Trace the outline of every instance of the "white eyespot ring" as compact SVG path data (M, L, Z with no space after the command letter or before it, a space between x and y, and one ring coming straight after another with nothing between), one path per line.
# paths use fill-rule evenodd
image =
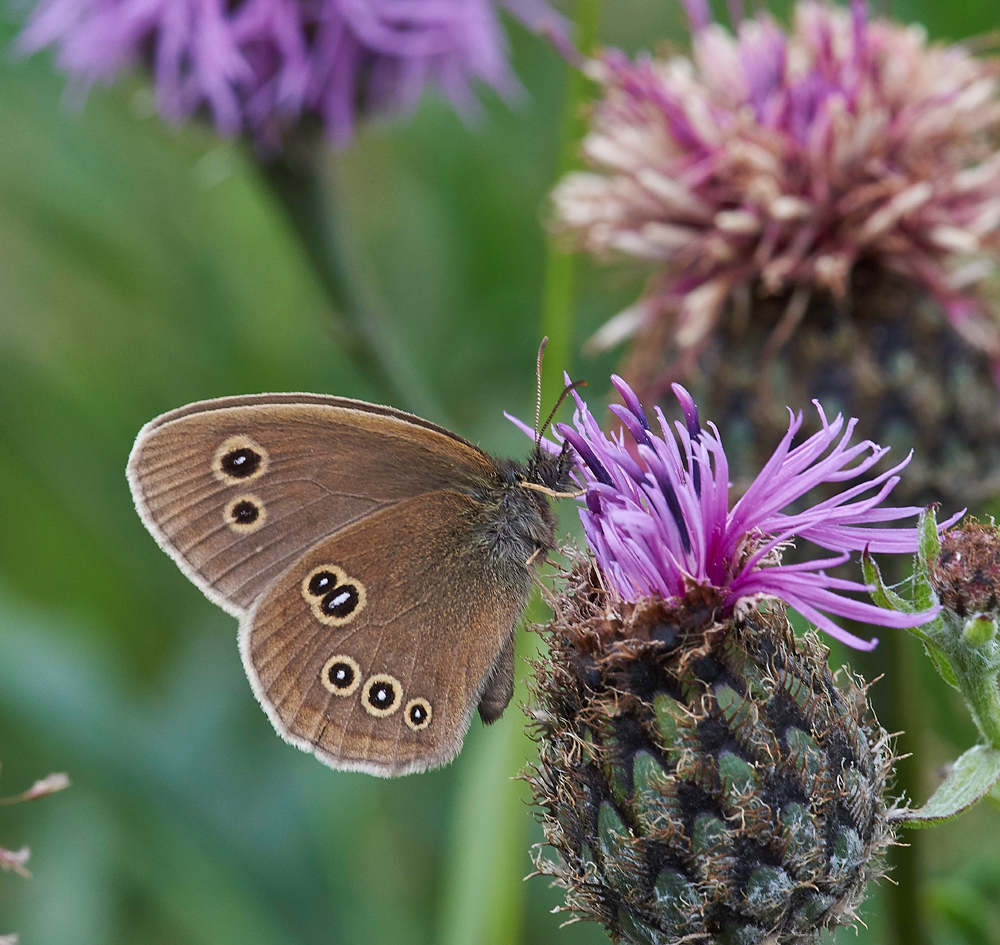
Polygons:
M235 532L242 534L246 534L256 531L265 523L267 516L265 505L259 497L250 493L237 496L230 500L225 507L223 515L226 525Z
M433 711L429 701L422 697L417 697L409 701L404 710L404 719L410 730L419 731L428 727L432 719Z
M269 463L269 456L266 450L250 437L243 435L236 435L226 439L215 452L212 462L212 471L216 478L227 485L235 485L246 484L260 478L267 470Z
M392 715L401 705L403 692L402 685L396 678L388 674L375 674L366 681L362 690L361 703L366 712L373 716L381 718Z
M359 664L350 656L340 654L330 657L321 670L320 678L323 686L334 695L344 697L352 695L360 685L362 675Z
M349 577L343 569L334 564L323 564L312 569L304 578L301 584L302 594L317 620L325 625L337 627L346 625L353 621L366 605L366 593L364 585L357 578Z

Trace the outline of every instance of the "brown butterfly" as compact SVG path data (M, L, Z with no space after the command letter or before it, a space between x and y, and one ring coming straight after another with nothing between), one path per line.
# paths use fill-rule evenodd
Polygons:
M141 429L128 462L127 476L139 515L157 542L209 599L240 619L240 653L253 690L281 737L335 768L393 777L445 764L458 753L475 707L487 724L499 718L513 695L514 632L530 591L533 568L554 544L554 516L546 498L566 495L572 458L567 450L551 456L536 444L527 464L493 458L473 444L432 423L388 407L316 394L264 394L203 401L163 414Z

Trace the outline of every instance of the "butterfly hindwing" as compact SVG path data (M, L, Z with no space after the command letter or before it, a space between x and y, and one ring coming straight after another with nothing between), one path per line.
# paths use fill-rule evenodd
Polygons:
M476 537L477 503L464 495L444 491L414 497L370 514L312 547L263 596L241 625L241 652L256 693L281 735L332 766L389 776L420 770L449 761L458 752L472 713L496 669L506 672L514 628L528 592L528 571L492 560L487 546Z

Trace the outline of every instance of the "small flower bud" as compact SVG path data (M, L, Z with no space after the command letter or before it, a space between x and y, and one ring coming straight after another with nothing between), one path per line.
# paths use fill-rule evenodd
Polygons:
M963 635L964 642L971 647L979 647L995 639L997 631L996 618L981 614L968 620L965 625Z
M971 617L981 614L996 614L1000 609L1000 533L994 525L987 525L972 519L966 519L957 527L950 528L941 535L941 547L937 558L930 564L930 577L932 585L943 607L960 617Z
M70 783L67 775L63 773L53 773L42 779L37 781L27 790L14 796L0 798L0 806L19 803L57 792L66 788ZM30 847L25 846L17 850L9 850L0 846L0 870L14 872L25 878L30 878L32 873L26 868L31 855ZM8 935L0 935L0 945L17 945L19 938L15 933Z
M938 600L935 617L916 632L942 678L962 695L979 730L986 751L1000 750L1000 689L997 682L1000 671L1000 642L997 638L997 622L1000 612L997 589L1000 575L1000 533L992 522L988 526L969 518L956 527L953 520L938 526L934 506L922 513L918 527L919 536L912 588L913 602L905 600L886 587L866 554L865 569L875 598L889 610L909 612ZM954 805L960 794L955 789L940 790L950 798L947 804L932 801L938 819L955 815L980 798L983 792L967 794L964 804ZM986 780L986 791L994 783Z
M27 869L26 865L30 857L30 849L27 847L23 847L16 851L0 848L0 869L14 871L26 878L30 878L30 874Z
M70 783L68 776L64 773L53 773L46 777L35 782L22 796L22 800L29 800L57 792L69 787Z

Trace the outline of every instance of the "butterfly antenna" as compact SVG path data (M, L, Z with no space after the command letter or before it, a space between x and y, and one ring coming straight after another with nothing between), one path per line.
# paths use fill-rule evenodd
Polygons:
M551 423L562 404L566 398L570 393L578 388L587 386L586 380L578 380L565 386L556 403L544 424L539 431L537 435L539 440Z
M536 444L540 441L541 435L539 428L542 388L542 365L544 352L548 342L548 338L546 335L541 341L537 355L536 368L536 405L534 427L536 435Z

